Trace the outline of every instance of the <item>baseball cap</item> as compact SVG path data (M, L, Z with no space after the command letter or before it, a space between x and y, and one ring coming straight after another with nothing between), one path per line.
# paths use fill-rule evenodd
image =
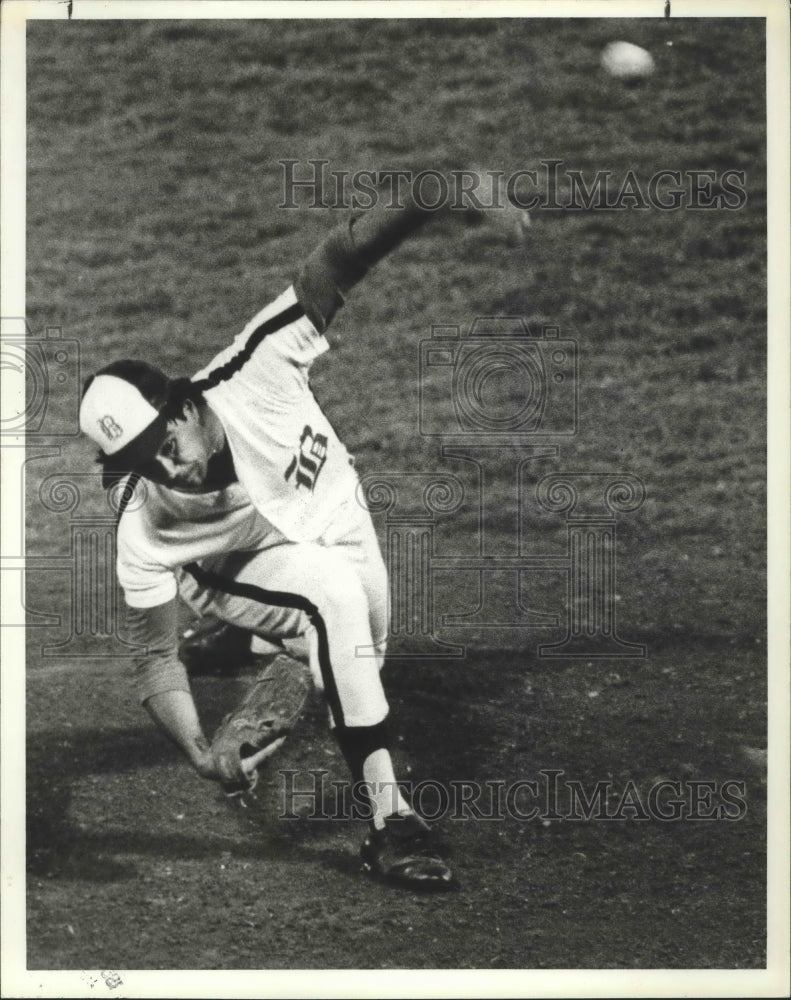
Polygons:
M111 363L88 379L84 386L79 418L80 428L101 450L100 459L105 471L119 474L135 470L154 456L164 442L169 416L165 409L169 400L170 380L163 372L143 361L124 360Z

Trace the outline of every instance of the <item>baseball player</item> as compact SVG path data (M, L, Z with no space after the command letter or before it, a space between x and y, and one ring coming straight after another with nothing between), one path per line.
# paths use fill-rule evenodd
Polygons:
M127 478L117 535L117 573L128 606L129 636L147 650L135 663L139 698L156 724L175 742L200 776L240 787L252 786L258 765L282 740L239 756L238 774L230 775L202 730L185 669L177 657L177 598L181 598L197 616L211 616L272 640L306 637L312 665L328 706L331 726L353 778L368 795L371 828L360 850L366 867L385 880L415 888L447 888L453 880L449 868L431 847L428 827L399 792L390 753L387 727L388 705L380 678L387 638L387 574L369 514L360 502L353 462L309 388L311 364L329 348L324 333L348 292L378 260L431 217L411 202L401 211L379 205L333 229L305 262L294 284L255 316L229 346L190 379L173 379L143 360L118 360L86 380L81 406L80 428L98 447L106 485Z
M366 791L371 826L360 850L366 867L384 880L413 888L446 888L452 884L451 870L432 848L428 828L398 790L388 743L388 706L380 678L387 638L387 574L371 520L358 495L358 480L349 455L309 388L311 364L329 348L324 333L348 292L376 262L433 215L411 202L399 210L379 205L335 228L306 260L294 284L252 318L234 342L191 378L172 379L145 361L117 360L86 380L80 412L80 428L98 447L106 484L126 481L118 531L118 577L127 602L130 637L147 651L135 663L139 698L156 724L177 744L199 775L234 790L252 787L260 764L283 740L272 738L240 748L232 762L204 736L185 669L177 655L177 598L181 598L197 616L211 616L267 639L286 640L300 636L307 640L313 670L328 706L331 727L358 789Z

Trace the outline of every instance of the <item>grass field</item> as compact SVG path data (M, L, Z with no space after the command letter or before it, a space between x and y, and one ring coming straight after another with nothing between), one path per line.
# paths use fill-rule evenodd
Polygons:
M438 439L419 435L419 344L436 324L468 327L477 315L522 314L533 328L552 324L579 346L579 417L577 435L523 472L526 497L545 472L630 473L645 484L646 502L618 522L618 617L623 638L647 645L646 658L590 661L540 658L537 645L562 639L562 629L439 626L439 638L467 646L461 661L393 659L385 673L403 760L418 779L512 782L555 768L591 788L599 780L646 790L657 781L744 781L747 813L735 821L447 821L442 826L462 888L441 899L405 897L373 887L357 871L361 824L277 820L278 783L274 772L259 811L236 816L185 766L133 700L122 659L41 656L41 645L65 640L66 626L28 631L28 965L35 969L504 968L760 968L765 964L766 548L766 129L762 20L554 20L30 22L27 37L27 318L35 333L54 325L79 343L83 375L119 356L142 356L177 375L195 372L294 276L298 264L340 215L332 209L282 209L282 160L327 159L332 170L475 166L511 173L560 159L567 169L647 180L659 171L745 171L746 203L736 209L535 210L526 253L479 228L441 225L402 247L356 290L331 331L332 352L315 367L314 389L363 473L452 472L466 484L466 502L436 524L437 547L454 555L473 550L482 494L469 462L440 456ZM515 502L513 454L505 444L487 466L486 531L491 553L510 553L517 526L534 552L562 551L565 519ZM86 443L65 437L57 454L28 462L28 556L67 558L72 515L42 506L38 487L49 475L93 472ZM653 80L630 86L605 76L597 64L602 45L618 36L650 49L658 65ZM284 768L342 770L317 709L281 760ZM69 579L61 566L27 574L27 602L32 611L69 617ZM445 615L475 607L474 573L438 574L435 607ZM204 677L194 685L201 709L216 720L241 683ZM528 580L531 607L559 614L565 598L563 578L541 574ZM83 480L80 518L107 515L100 489ZM67 420L71 396L55 391L49 402L50 427ZM84 638L71 652L92 652Z

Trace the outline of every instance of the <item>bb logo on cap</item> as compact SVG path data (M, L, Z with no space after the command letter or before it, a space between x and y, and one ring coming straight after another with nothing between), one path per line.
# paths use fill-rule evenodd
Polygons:
M105 373L98 373L84 393L80 413L80 427L106 455L113 455L129 445L158 419L159 412L142 394L138 387L125 378ZM123 425L119 422L118 417L123 417Z
M111 441L122 436L123 432L123 428L115 421L111 415L105 415L98 422L100 428L107 438Z

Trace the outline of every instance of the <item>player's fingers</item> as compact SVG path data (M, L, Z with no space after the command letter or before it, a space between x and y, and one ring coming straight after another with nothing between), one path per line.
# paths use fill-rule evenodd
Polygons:
M242 759L242 766L248 777L260 766L263 761L276 752L285 740L285 735L274 741L266 747L254 754Z

